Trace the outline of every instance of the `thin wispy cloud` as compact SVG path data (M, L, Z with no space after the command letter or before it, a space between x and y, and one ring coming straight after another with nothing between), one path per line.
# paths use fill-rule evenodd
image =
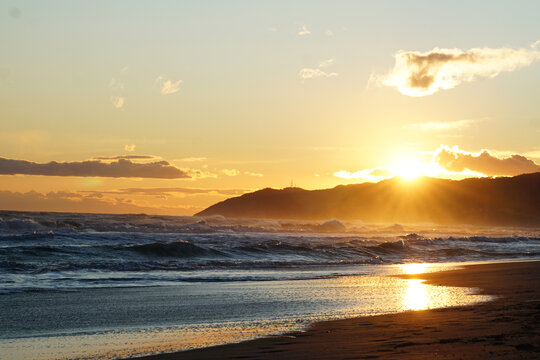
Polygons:
M329 77L338 76L338 73L334 72L326 72L320 69L306 68L302 68L299 73L299 77L303 79L310 79L324 77Z
M298 35L303 36L312 34L311 33L311 31L305 26L307 25L301 25L301 27L298 32Z
M122 109L124 106L126 98L123 94L124 90L124 83L120 80L114 77L109 81L108 85L110 93L110 101L113 106L117 109ZM128 67L126 66L120 70L120 76L128 71Z
M256 177L263 177L264 175L265 174L255 172L251 172L248 171L244 172L244 174L249 176Z
M80 191L80 193L103 194L133 195L138 195L159 196L175 194L188 195L201 195L199 194L221 195L230 196L243 194L249 191L244 189L221 189L211 188L207 189L199 188L166 187L165 187L159 188L125 188L116 190L104 191L95 191L91 190L87 191Z
M416 97L430 95L442 90L452 89L464 82L470 82L482 78L493 78L503 72L510 72L522 67L528 66L540 58L540 52L537 48L539 43L538 40L528 48L515 49L509 48L474 48L467 50L457 49L435 48L427 52L409 51L400 51L395 54L395 66L387 75L372 75L370 82L375 82L381 86L388 86L397 88L402 94Z
M482 121L482 119L465 119L463 120L454 121L446 122L434 122L418 123L410 124L403 126L404 129L417 130L428 132L436 132L467 128L478 122Z
M119 82L116 78L112 78L109 83L109 87L112 91L113 90L117 91L125 89L123 83Z
M222 169L221 172L226 175L232 177L236 176L240 174L240 171L235 169Z
M336 171L333 176L349 180L356 180L371 181L375 182L392 177L394 175L393 171L385 167L379 167L377 168L373 168L365 169L354 172L344 170Z
M477 153L473 153L461 150L457 146L451 147L442 144L441 147L434 153L433 162L445 170L456 172L461 172L465 170L469 170L491 176L500 176L505 175L514 176L519 174L536 172L540 171L540 166L524 156L517 154L513 154L507 157L498 157L494 155L489 150L485 149Z
M117 197L109 198L98 192L86 193L87 194L63 191L43 193L31 191L25 193L0 190L0 203L4 209L10 209L28 211L53 211L86 213L90 212L101 213L135 213L158 214L171 214L169 215L191 214L196 210L202 210L198 206L189 205L163 206L148 206L144 204L139 204L129 199Z
M326 36L330 37L334 35L333 31L330 30L326 30L325 33Z
M185 157L187 158L182 158L173 160L173 161L182 162L200 162L205 161L208 159L205 157Z
M318 67L320 68L324 68L328 67L334 63L335 62L335 58L331 58L329 59L321 61Z
M192 179L193 180L201 179L214 178L218 178L218 174L207 170L195 169L183 169Z
M156 79L156 83L159 87L160 93L163 95L168 95L176 93L180 90L180 86L183 82L183 80L179 80L175 81L166 79L162 76L160 76Z
M92 159L99 160L110 160L129 159L143 160L146 159L155 159L155 157L151 155L119 155L115 156L109 156L111 157L103 156L95 157Z
M322 70L327 68L333 64L336 58L330 58L319 63L318 68L304 68L300 70L298 75L302 80L326 77L326 78L331 77L338 76L339 73Z

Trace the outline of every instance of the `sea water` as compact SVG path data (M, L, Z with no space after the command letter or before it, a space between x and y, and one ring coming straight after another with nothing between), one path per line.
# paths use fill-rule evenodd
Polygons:
M332 220L324 222L280 221L240 219L119 215L0 212L0 352L2 358L21 359L121 358L202 347L303 329L314 321L470 304L489 300L489 296L477 295L474 289L428 286L417 280L405 280L386 276L408 272L422 272L448 269L470 262L538 258L540 254L540 229L498 228L384 225L370 225Z

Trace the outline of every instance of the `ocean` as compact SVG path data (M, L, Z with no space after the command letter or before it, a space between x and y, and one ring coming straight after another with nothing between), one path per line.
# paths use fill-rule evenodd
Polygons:
M449 269L467 263L509 260L538 259L540 255L540 228L502 228L469 226L403 225L375 225L358 222L228 219L218 216L205 218L141 215L115 215L1 211L0 216L0 355L10 359L80 359L91 358L112 359L183 350L273 335L294 330L300 331L314 321L477 303L490 300L489 296L475 294L475 289L430 286L416 280L399 279L388 275Z

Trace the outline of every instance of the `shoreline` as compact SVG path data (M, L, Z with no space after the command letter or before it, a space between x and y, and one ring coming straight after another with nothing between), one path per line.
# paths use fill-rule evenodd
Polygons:
M517 359L540 358L540 278L540 261L524 261L466 265L459 269L439 272L396 276L406 279L422 279L427 285L466 287L479 289L477 293L497 297L490 302L473 305L427 310L410 311L393 314L361 317L350 319L325 321L312 324L306 331L289 333L247 341L178 352L131 358L142 360L202 359L315 359L395 359L399 358L416 359L476 359L480 358Z

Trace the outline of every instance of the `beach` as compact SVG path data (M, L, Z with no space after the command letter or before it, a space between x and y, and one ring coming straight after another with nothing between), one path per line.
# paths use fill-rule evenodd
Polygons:
M432 285L478 288L480 293L497 297L492 301L475 305L428 310L410 311L393 314L314 323L308 330L249 341L181 352L143 357L137 359L158 360L187 359L478 359L482 358L499 359L534 359L540 357L540 261L512 262L471 265L455 270L424 274L399 275L408 279L421 279Z
M284 352L286 358L335 357L396 355L417 349L416 343L446 343L454 349L452 329L446 331L438 324L455 323L457 328L493 329L492 320L478 317L477 323L465 326L453 310L439 312L434 309L472 309L473 314L491 304L501 304L497 297L518 305L539 298L533 293L520 293L538 290L535 263L523 261L540 259L539 229L366 224L330 222L340 231L322 231L320 222L303 222L242 219L93 214L0 212L4 228L0 235L0 357L12 359L122 359L167 354L176 357L214 358L245 356L277 356ZM524 351L531 351L526 338L513 344ZM507 326L510 322L500 321L495 315L493 324ZM453 315L449 320L429 318ZM525 321L532 315L525 313Z

